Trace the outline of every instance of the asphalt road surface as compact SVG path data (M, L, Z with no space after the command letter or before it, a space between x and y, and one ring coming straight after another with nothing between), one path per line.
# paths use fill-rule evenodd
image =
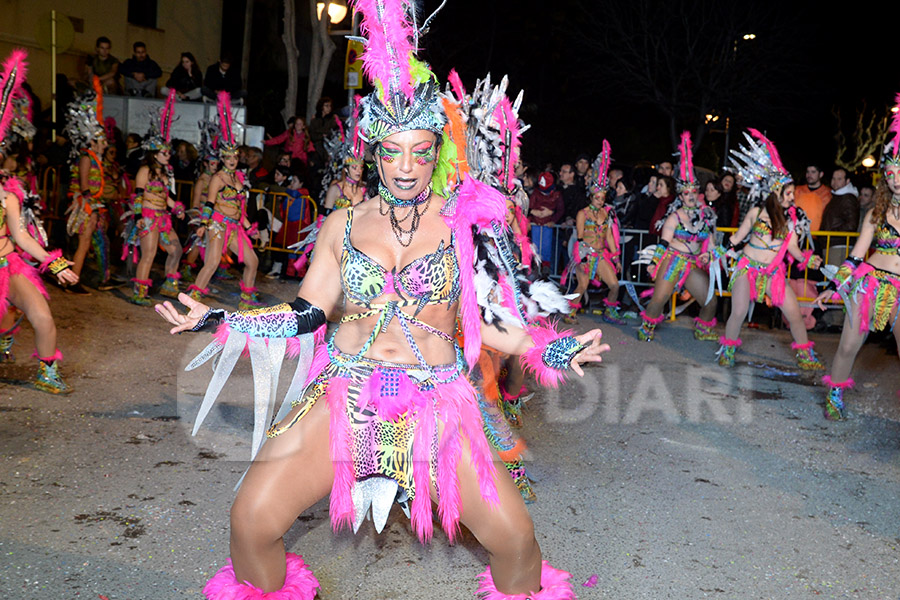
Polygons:
M530 506L545 559L570 572L581 599L753 599L838 598L898 600L900 593L900 378L897 359L878 344L866 344L857 361L848 422L830 423L822 419L823 384L794 368L787 331L746 330L735 370L723 370L714 363L715 342L694 342L686 317L659 327L657 341L647 344L634 339L635 326L602 326L611 350L604 363L556 391L540 391L528 405L522 432L530 449L529 468L539 500ZM29 387L35 368L32 331L25 324L14 349L18 362L0 366L0 597L15 599L99 599L117 600L198 598L206 579L223 565L228 552L228 511L249 453L251 383L247 365L242 365L196 438L189 431L210 369L185 374L183 367L207 342L200 336L171 336L153 310L127 304L121 291L78 298L53 289L51 293L65 359L63 371L75 391L69 396L50 396ZM357 533L332 533L325 500L300 517L285 539L289 550L302 554L321 583L320 599L459 599L471 597L488 557L467 531L452 548L439 530L428 547L419 543L397 506L380 536L368 521ZM292 299L297 285L263 282L266 302ZM838 335L813 335L825 363L830 363ZM236 307L236 283L219 283L221 305ZM592 317L580 317L580 330L595 325Z

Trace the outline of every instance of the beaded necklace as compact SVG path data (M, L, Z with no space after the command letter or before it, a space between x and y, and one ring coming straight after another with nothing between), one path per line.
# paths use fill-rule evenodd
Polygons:
M396 239L403 247L407 247L411 244L413 237L419 226L421 217L426 213L430 205L432 194L432 187L430 183L420 194L409 200L402 200L395 197L383 184L379 183L379 211L382 216L389 214L392 230ZM398 220L394 210L399 207L413 207L404 218ZM403 229L401 224L411 218L409 230ZM387 209L382 208L382 204L387 204ZM418 209L422 206L421 213Z

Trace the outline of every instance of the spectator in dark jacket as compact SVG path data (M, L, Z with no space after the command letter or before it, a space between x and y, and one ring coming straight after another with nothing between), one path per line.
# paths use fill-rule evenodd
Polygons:
M531 231L532 240L537 246L543 263L550 267L558 258L554 252L555 241L554 230L551 226L557 223L563 217L564 209L562 194L555 187L555 180L551 172L544 172L538 178L535 189L529 199L529 220L532 224Z
M623 175L618 177L614 185L615 196L611 199L621 226L621 228L633 228L637 214L638 204L638 200L632 189L633 183Z
M143 42L138 41L133 44L133 57L126 60L120 65L119 72L124 76L124 88L127 95L147 97L152 98L156 96L157 86L157 79L162 76L162 71L158 64L149 57L146 46Z
M167 96L170 89L175 89L179 100L200 100L202 95L201 89L203 82L201 71L199 65L191 52L182 52L179 65L174 68L171 75L167 81L165 86L161 90L163 96Z
M640 230L650 230L651 220L659 203L659 201L655 194L659 177L656 173L649 177L645 193L642 191L637 200L637 208L634 220L634 228Z
M859 192L850 181L846 170L838 166L833 173L831 183L832 194L831 199L823 211L821 226L821 231L858 231L860 213L858 196Z
M217 63L211 65L207 68L203 82L202 91L203 95L212 99L216 99L218 91L228 91L233 101L238 100L242 101L247 95L247 91L242 89L242 84L240 74L233 68L232 61L229 55L224 54Z
M713 210L716 214L716 223L717 227L737 227L738 223L739 210L736 201L736 196L732 195L726 195L722 183L719 179L713 179L708 182L704 188L704 195L705 201Z

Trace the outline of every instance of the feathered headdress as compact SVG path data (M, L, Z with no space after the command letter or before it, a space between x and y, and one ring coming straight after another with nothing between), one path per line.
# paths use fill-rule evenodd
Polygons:
M591 193L602 191L606 191L609 187L609 171L611 164L611 152L610 145L605 138L602 144L602 149L594 161L592 167L592 179L589 186Z
M21 87L25 80L27 71L26 52L16 48L3 64L2 83L0 87L0 143L6 144L7 138L14 126L16 107L16 100L22 93Z
M738 149L732 151L731 163L743 184L749 188L749 197L757 201L762 201L772 192L779 193L784 186L793 182L792 178L783 165L774 144L760 132L751 128L743 134L747 145L739 145Z
M176 90L171 89L162 109L157 111L156 109L151 110L150 121L150 128L142 144L142 148L146 151L153 152L157 152L163 150L167 150L171 151L171 128L175 118Z
M881 162L882 169L888 166L900 166L900 93L895 98L895 111L889 131L893 136L887 143L883 150Z
M688 190L698 191L699 187L694 170L692 143L689 131L684 131L681 136L681 140L679 146L679 167L677 181L677 192Z
M217 104L219 120L219 129L220 133L217 145L220 160L228 156L235 156L238 152L238 146L233 129L234 122L231 108L230 95L227 91L219 91L217 97Z
M99 78L95 77L93 89L86 92L67 106L67 120L65 130L66 135L72 143L72 149L71 158L76 159L81 149L89 148L92 141L98 139L105 139L105 126L103 120L103 101L102 88L99 84Z
M362 164L365 156L365 145L360 135L359 128L359 109L362 98L356 95L352 114L345 125L338 120L338 127L330 131L323 141L324 147L329 158L328 166L325 170L322 181L320 197L323 202L331 183L340 178L343 169L348 166Z
M413 0L355 0L353 8L362 14L360 29L365 36L366 48L362 56L364 73L376 89L362 101L360 129L366 142L376 143L397 132L420 129L432 131L440 136L445 120L439 97L436 77L427 65L416 58L419 31L416 24L415 6Z
M218 124L214 121L204 119L197 122L200 133L200 140L198 149L198 153L202 159L201 162L218 159L217 143L219 135L219 131ZM198 164L198 168L204 168Z

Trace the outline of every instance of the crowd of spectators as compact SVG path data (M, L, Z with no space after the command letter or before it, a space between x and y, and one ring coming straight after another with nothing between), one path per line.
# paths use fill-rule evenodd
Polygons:
M174 88L180 101L200 101L204 99L215 101L217 93L222 90L230 92L234 104L242 104L248 93L243 89L241 76L230 55L226 52L203 72L192 52L182 52L178 64L173 67L163 86L158 86L164 74L162 67L152 59L144 42L136 40L132 45L132 56L122 62L112 54L112 43L109 38L102 36L96 39L95 53L87 58L84 70L84 76L76 80L67 80L66 87L85 88L92 86L93 76L99 77L104 93L150 98L164 97Z

